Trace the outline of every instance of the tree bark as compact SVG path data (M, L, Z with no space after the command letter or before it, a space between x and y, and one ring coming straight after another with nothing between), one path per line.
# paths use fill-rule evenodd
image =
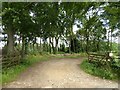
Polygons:
M7 46L8 44L7 50L7 54L12 54L14 51L14 33L11 27L10 25L7 31L8 37Z
M26 37L22 36L22 49L21 53L22 59L24 57L25 51L25 38Z
M71 40L70 38L69 47L69 53L71 53Z
M7 45L8 45L7 50L7 54L11 54L14 53L14 33L10 24L7 31L8 38Z
M55 37L56 44L55 49L55 53L59 52L58 51L58 42L59 38L57 37Z
M88 33L86 29L86 52L88 55L88 51L90 50L88 50L89 40L89 31Z
M28 52L28 45L29 41L28 43L27 38L25 38L25 54L29 53Z
M41 54L42 50L42 42L40 37L39 43L40 41L39 51Z
M52 53L51 48L51 38L49 38L49 49L50 55Z
M51 38L50 40L51 46L52 44L53 54L55 54L54 42L53 37L51 42Z

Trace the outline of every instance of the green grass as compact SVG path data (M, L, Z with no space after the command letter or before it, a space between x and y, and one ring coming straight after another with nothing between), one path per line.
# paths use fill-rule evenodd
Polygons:
M41 55L43 56L39 55L34 56L36 55L28 55L30 56L26 56L26 58L22 60L24 61L18 65L5 69L2 70L2 83L3 85L12 81L16 79L18 75L32 65L38 62L43 61L49 60L50 55L49 57L49 55Z
M15 66L5 70L5 72L3 69L2 78L2 83L3 85L11 81L15 80L15 77L16 79L18 74L19 74L23 71L24 71L27 66L23 65L19 65Z
M92 75L100 77L104 79L107 79L117 81L118 79L118 75L117 77L118 74L104 68L103 66L99 67L95 64L91 63L88 62L88 60L84 60L80 65L80 68L86 72Z
M61 54L63 55L60 54L56 55L52 55L48 54L44 55L37 54L35 55L30 55L26 56L26 58L21 61L23 62L18 65L5 69L2 71L2 84L4 85L12 81L16 80L17 77L25 70L34 64L39 62L44 61L51 60L57 58L57 59L66 58L79 58L84 55L80 54L75 54L65 55Z

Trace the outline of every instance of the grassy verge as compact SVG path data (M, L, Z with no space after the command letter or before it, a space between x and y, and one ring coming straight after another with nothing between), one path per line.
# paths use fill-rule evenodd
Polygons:
M48 54L44 55L38 55L40 54L36 55L30 55L26 56L26 57L23 61L23 62L18 65L5 69L2 71L2 84L4 85L10 82L15 80L18 76L18 75L28 68L29 67L34 64L38 62L45 61L57 58L57 59L64 58L80 58L80 57L85 55L81 54L72 54L66 55L62 54L52 55Z
M86 72L92 75L94 75L100 77L104 79L107 79L117 81L118 79L118 74L110 71L106 69L103 67L99 67L95 64L87 62L89 61L87 60L85 60L80 64L80 68Z
M22 72L27 68L34 64L35 63L42 61L50 60L49 59L50 56L48 55L41 55L43 56L39 55L34 56L36 55L28 55L30 56L26 56L26 57L23 61L23 62L18 65L5 69L2 70L2 83L3 85L16 79L18 75Z

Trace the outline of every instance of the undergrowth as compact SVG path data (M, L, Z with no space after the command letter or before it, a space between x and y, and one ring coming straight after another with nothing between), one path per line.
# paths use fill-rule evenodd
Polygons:
M104 79L115 80L113 81L118 81L118 70L120 69L111 68L111 70L107 69L103 66L98 66L97 64L93 63L89 63L89 61L88 60L84 60L80 65L80 68L86 72L92 75L94 75L100 77Z

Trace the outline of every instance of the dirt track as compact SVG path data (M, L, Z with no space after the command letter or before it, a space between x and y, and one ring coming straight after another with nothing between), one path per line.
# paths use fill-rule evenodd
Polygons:
M118 86L117 82L110 81L108 80L104 80L97 77L95 77L85 73L85 72L80 69L79 64L81 63L81 59L60 59L56 60L52 60L39 63L28 69L20 75L16 81L12 82L4 87L11 88L118 88Z

